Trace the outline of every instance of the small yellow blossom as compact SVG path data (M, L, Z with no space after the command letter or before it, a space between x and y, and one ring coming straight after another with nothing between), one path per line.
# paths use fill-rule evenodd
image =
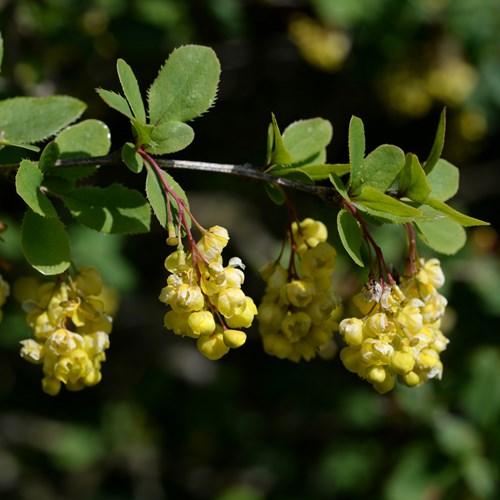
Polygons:
M324 223L309 218L298 223L293 223L290 234L292 255L290 266L284 267L278 262L271 263L260 272L267 285L262 301L258 308L259 329L262 339L264 349L268 354L298 362L302 359L310 360L326 345L331 343L334 331L338 329L338 320L341 309L338 297L333 288L332 277L336 254L335 249L326 242L328 234ZM295 274L291 269L295 267Z
M239 257L230 258L228 265L224 267L221 253L230 239L227 230L219 226L215 226L204 232L194 248L189 253L180 248L168 256L165 262L165 267L171 273L167 279L167 286L161 290L159 299L171 308L166 314L164 320L165 327L178 335L196 338L198 351L213 361L220 358L232 348L240 347L246 339L246 334L238 329L250 327L258 311L252 299L246 296L241 287L244 281L243 264Z
M39 286L37 299L26 304L28 311L27 320L34 333L34 339L22 340L20 355L29 362L42 365L44 376L42 380L42 390L51 395L57 395L64 384L68 390L80 390L87 386L96 385L101 379L101 364L105 359L105 352L109 347L109 336L112 326L112 319L104 311L104 304L94 296L102 292L102 281L97 270L87 267L80 270L72 282L47 283Z
M417 262L415 274L403 277L398 285L372 282L365 285L364 290L353 299L363 315L361 318L346 318L341 321L339 331L347 345L341 350L340 357L346 368L370 382L378 392L383 393L392 389L396 379L407 386L414 387L434 378L441 379L443 367L439 354L446 348L448 341L440 329L441 320L444 314L447 300L436 290L444 284L444 277L438 259L427 260L421 259Z

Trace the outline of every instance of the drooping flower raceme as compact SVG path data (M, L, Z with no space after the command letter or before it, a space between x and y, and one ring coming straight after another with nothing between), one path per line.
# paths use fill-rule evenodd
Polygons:
M441 379L443 370L440 354L447 346L448 340L441 331L441 323L447 303L447 299L436 290L444 284L444 276L438 259L422 260L416 261L416 268L413 274L403 277L399 285L375 282L368 283L362 292L355 297L354 301L364 316L360 318L353 317L342 320L338 329L347 345L341 351L340 356L346 368L370 382L379 393L385 393L393 388L396 379L408 386L417 386L432 378Z
M105 351L109 346L109 337L112 327L112 319L104 311L104 305L97 297L101 292L103 285L100 275L94 268L82 267L74 279L67 283L63 281L45 283L39 287L37 301L27 301L24 305L28 312L27 320L34 333L34 338L21 341L22 347L20 353L23 358L32 363L42 365L44 376L42 383L43 390L50 395L58 394L63 384L70 390L75 391L97 384L101 379L101 363L106 360Z
M252 299L244 294L241 288L244 281L243 264L237 256L230 259L227 266L223 266L222 252L230 239L226 228L215 226L204 233L196 245L187 253L180 247L166 258L165 267L171 273L167 279L167 286L162 289L159 299L170 307L164 318L165 327L176 334L197 339L197 349L210 360L219 359L231 349L241 347L246 342L246 334L240 329L249 327L257 313L257 309Z
M262 270L261 274L267 285L262 301L258 309L259 329L262 338L264 349L268 354L298 362L302 359L309 360L316 356L318 350L330 343L334 332L338 327L338 320L341 313L341 305L332 285L332 278L336 254L335 249L326 242L328 234L324 223L308 218L298 224L293 222L290 233L291 247L290 265L286 268L278 262L272 263Z
M5 281L1 275L0 276L0 321L2 320L3 316L3 312L1 308L2 308L6 301L6 300L10 293L10 288L9 284Z

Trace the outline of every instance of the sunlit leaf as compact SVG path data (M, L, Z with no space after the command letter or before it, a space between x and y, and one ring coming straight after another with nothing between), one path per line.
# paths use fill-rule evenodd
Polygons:
M312 118L314 119L300 120L289 125L283 133L283 141L285 146L292 158L292 163L298 163L306 160L316 155L328 145L332 139L333 129L331 123L327 120L320 118Z
M131 171L135 173L139 173L142 171L144 164L142 157L139 154L134 144L130 143L126 143L123 147L121 153L122 159L125 164Z
M61 158L89 157L105 155L110 151L111 141L110 130L106 124L99 120L89 119L68 127L61 132L55 140L59 150Z
M351 183L350 187L353 193L356 193L359 189L362 183L361 171L361 167L365 152L365 139L364 126L362 120L354 115L351 119L349 126L349 156L351 168Z
M424 171L416 155L409 153L406 157L405 165L401 171L399 178L399 191L400 195L405 196L419 203L423 203L429 196L431 188L428 182Z
M364 267L364 264L361 255L362 232L358 222L350 211L346 209L342 209L338 212L337 221L337 227L341 241L346 251L357 265Z
M114 92L99 88L96 90L98 94L108 106L112 108L126 116L131 119L133 118L132 112L126 99L122 96Z
M161 120L158 125L152 129L151 138L151 142L145 147L145 151L155 154L166 154L179 151L187 147L194 140L194 131L190 126L182 122L176 121L169 121Z
M466 227L475 226L480 226L489 225L489 223L466 215L454 209L445 203L441 201L432 198L428 198L425 203L425 204L442 213L449 217L451 219Z
M466 239L466 233L462 225L444 216L443 218L431 221L421 221L414 223L420 237L425 244L437 252L448 255L453 255L465 245Z
M381 145L366 156L362 161L360 169L360 173L358 177L359 187L370 186L384 193L392 184L404 166L405 162L405 157L404 153L400 148L390 145Z
M35 143L50 137L75 120L82 114L86 107L85 103L73 97L57 95L46 97L16 97L0 101L0 129L4 139L16 143Z
M58 218L52 217L43 217L30 210L26 212L21 229L21 244L23 253L30 265L43 274L48 275L55 275L63 272L70 266L71 260L71 254L69 240L64 226Z
M134 116L141 122L146 123L146 116L144 104L141 95L138 83L131 67L122 59L118 59L117 64L117 70L123 91Z
M58 215L52 203L41 190L43 179L43 174L36 164L29 160L23 160L21 163L16 175L16 191L32 210L43 217L54 217Z
M446 125L446 108L444 108L440 116L440 118L436 132L434 142L430 152L429 156L424 164L424 169L427 175L432 171L439 159L441 155L444 145Z
M220 63L215 53L211 48L197 45L186 45L174 50L170 55L151 86L148 95L150 120L153 125L161 119L184 122L195 118L209 109L215 101L220 74Z
M451 198L457 193L459 186L459 169L444 159L439 159L430 173L427 174L427 180L431 188L431 194L432 198L442 201L446 201Z

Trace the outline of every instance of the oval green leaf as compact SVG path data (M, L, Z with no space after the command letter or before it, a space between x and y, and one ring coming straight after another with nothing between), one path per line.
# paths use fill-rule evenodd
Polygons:
M48 97L16 97L0 101L0 129L3 133L3 137L10 142L25 143L33 143L41 141L55 134L60 130L78 118L86 108L86 104L75 98L67 96L50 96Z
M35 163L29 160L23 160L21 163L16 175L16 190L19 195L34 212L44 217L56 217L57 213L51 201L42 193L41 188L43 180L43 175L41 171Z
M429 183L431 190L430 194L433 198L444 202L453 197L457 192L459 188L459 169L444 159L439 159L430 173L427 174L427 182Z
M148 152L159 155L171 153L179 151L190 145L194 138L194 131L190 126L182 122L176 121L169 121L161 120L159 124L153 128L151 135L151 141L144 149Z
M144 105L137 80L131 67L122 59L118 59L117 64L117 70L122 88L129 105L135 117L141 122L146 123L146 115Z
M106 187L81 187L60 195L75 219L82 224L103 233L114 234L131 234L144 233L149 231L151 215L149 205L141 193L133 189L127 188L118 184L113 184Z
M61 158L85 157L89 157L105 155L109 152L111 144L110 131L108 127L104 122L93 119L89 119L68 127L59 134L55 140L59 148Z
M142 170L144 165L144 161L137 151L135 145L131 143L126 143L123 147L121 152L121 156L123 161L128 168L134 173L140 173Z
M215 53L211 48L197 45L187 45L176 49L172 52L151 86L148 95L149 112L151 123L154 124L163 119L170 121L180 121L184 122L195 118L208 110L214 103L220 76L220 63Z
M52 217L43 217L31 211L27 211L24 217L21 229L21 243L23 254L30 265L45 275L53 275L62 273L69 268L71 261L71 255L69 239L64 226L58 218Z
M346 209L342 209L338 212L337 219L337 227L341 241L345 249L355 263L361 267L365 267L361 256L362 232L359 224L354 217L351 212Z
M454 254L464 246L466 241L466 233L463 227L458 223L446 217L432 221L424 222L416 222L415 226L421 239L427 246L440 253L448 255Z
M302 162L316 155L325 148L330 143L333 133L333 129L331 123L323 118L311 118L313 119L299 120L289 125L285 130L283 134L283 141L285 146L292 158L292 163L297 163Z

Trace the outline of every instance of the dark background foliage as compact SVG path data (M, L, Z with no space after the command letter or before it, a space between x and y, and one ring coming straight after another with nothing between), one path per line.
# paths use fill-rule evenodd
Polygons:
M475 216L493 222L492 228L470 230L468 247L443 262L447 276L446 294L450 303L450 345L444 356L444 380L411 390L400 387L382 397L343 368L338 358L295 364L265 356L255 330L246 345L215 364L201 357L190 340L177 338L161 326L164 310L156 298L167 277L162 264L168 250L158 225L148 235L127 238L103 236L77 227L70 227L76 264L99 266L108 284L121 296L101 384L81 392L50 397L40 391L40 369L19 359L17 341L30 335L22 313L13 299L8 302L0 329L0 497L11 499L144 499L291 500L336 498L439 499L497 499L500 456L500 350L498 344L500 297L498 194L499 184L497 141L500 125L500 4L495 0L396 1L328 0L88 0L4 0L0 2L0 28L4 36L5 52L0 89L2 96L68 94L88 102L86 117L99 118L110 126L115 149L131 137L127 122L100 101L94 88L118 89L114 60L121 56L133 67L145 92L171 49L183 43L201 43L215 48L223 69L217 103L211 111L194 122L196 141L175 158L260 165L264 162L266 131L272 110L282 127L297 119L321 116L333 121L334 139L329 149L330 162L347 161L347 127L352 113L365 121L368 150L387 142L426 158L443 105L448 107L448 131L444 157L461 168L462 188L455 202ZM228 255L240 255L247 264L246 291L257 298L263 287L256 271L277 253L287 214L269 201L260 185L215 174L175 172L203 225L226 225L232 237ZM0 247L4 275L12 282L31 271L22 262L16 236L22 205L5 179L1 181L0 211L9 228ZM335 211L304 195L291 193L300 215L323 219L335 243ZM400 262L405 242L397 227L375 233L390 260ZM338 286L348 296L361 282L343 255L338 262ZM144 179L131 176L126 169L110 168L100 172L95 182L117 181L141 188Z

